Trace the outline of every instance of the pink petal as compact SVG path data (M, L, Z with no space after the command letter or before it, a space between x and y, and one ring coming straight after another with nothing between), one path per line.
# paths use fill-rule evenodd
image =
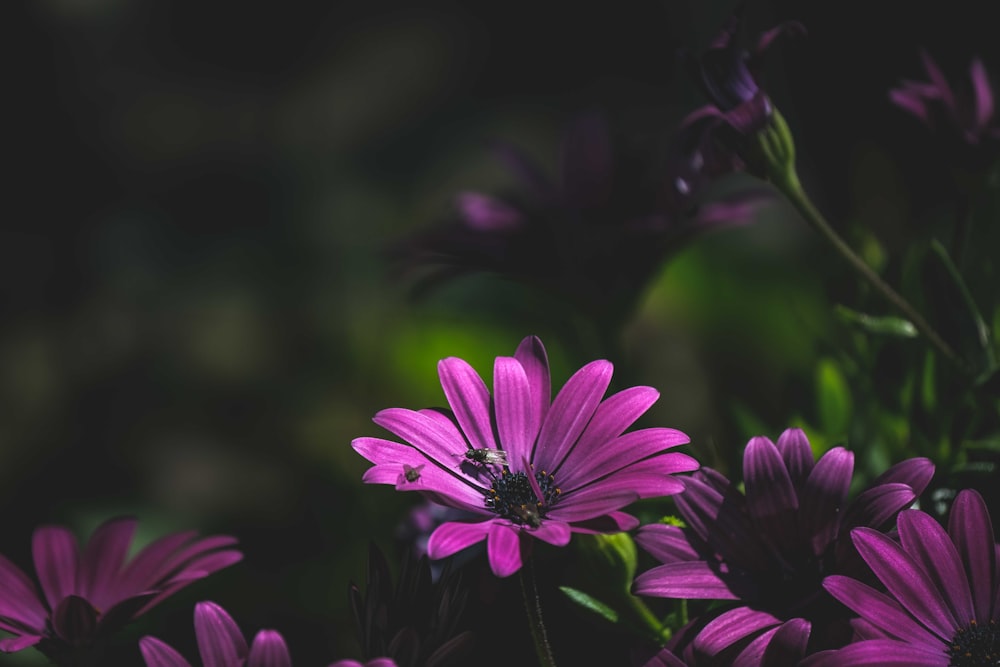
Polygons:
M497 431L502 448L506 450L511 461L519 461L525 457L529 457L540 426L539 415L533 406L530 386L522 364L512 357L497 357L494 366L494 397Z
M140 650L147 667L191 667L190 663L183 658L177 651L157 638L150 636L145 636L139 642Z
M456 553L485 539L495 521L485 521L476 523L460 522L448 522L441 525L430 536L427 547L428 556L432 559L441 559Z
M510 525L499 522L491 522L488 534L487 545L487 550L490 566L495 576L503 578L511 575L519 570L522 565L520 546L520 530Z
M576 442L593 415L610 382L613 369L613 365L606 361L598 360L588 364L576 372L567 382L554 400L542 426L532 459L537 468L551 471L557 468Z
M485 448L496 449L496 444L493 434L489 392L484 382L472 367L462 359L452 357L440 361L438 365L439 376L443 390L463 432L473 448Z
M204 667L231 667L242 664L248 653L248 648L241 632L229 614L216 603L205 601L197 604L195 610L195 631L200 653Z
M33 558L37 575L50 608L54 609L66 596L76 593L76 575L79 561L78 546L75 536L65 527L48 525L37 528L34 532L32 542Z

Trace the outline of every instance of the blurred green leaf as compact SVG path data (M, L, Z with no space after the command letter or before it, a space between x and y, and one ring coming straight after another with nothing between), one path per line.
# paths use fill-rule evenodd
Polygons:
M586 593L577 589L566 586L560 586L559 589L572 601L582 607L600 616L614 624L619 623L619 614L614 609Z
M853 407L851 394L846 379L836 362L831 359L821 359L816 368L815 377L819 419L822 429L827 433L833 435L846 433L849 426Z
M894 316L874 316L859 312L838 304L834 308L836 315L844 321L859 327L868 333L908 338L916 337L918 332L912 323L903 318Z

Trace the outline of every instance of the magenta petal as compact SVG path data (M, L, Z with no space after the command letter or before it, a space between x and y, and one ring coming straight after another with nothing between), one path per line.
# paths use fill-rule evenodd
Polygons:
M880 632L913 644L936 642L937 638L912 618L896 600L852 578L840 575L831 575L824 580L823 587L835 598L850 609L859 614L863 614L865 620Z
M933 477L935 470L934 464L928 459L924 457L913 457L892 466L873 481L872 486L891 483L902 483L911 487L916 496L920 496L927 487Z
M633 431L608 440L598 447L585 447L590 451L585 455L580 455L577 447L564 462L559 472L560 483L568 487L578 486L604 474L621 469L635 462L652 457L669 449L690 442L688 436L680 431L668 428L650 428ZM681 459L674 459L679 465L675 472L682 472L697 469L697 462L685 466ZM581 440L581 445L587 436L585 433ZM623 392L614 396L620 396ZM605 401L602 406L609 402Z
M145 636L139 641L140 650L145 661L146 667L191 667L190 663L185 659L174 649L157 638L150 636Z
M486 538L494 521L485 521L476 523L458 522L448 522L441 525L430 536L427 547L428 556L432 559L439 559L447 557L479 542Z
M979 621L997 617L993 615L1000 611L990 596L995 590L1000 597L1000 591L997 554L990 516L981 495L977 491L963 490L957 496L953 504L948 524L948 531L957 549L972 587L972 593L976 616Z
M109 520L97 528L88 541L80 557L77 581L77 592L99 608L105 609L115 602L113 598L115 581L122 569L137 525L137 519L130 517Z
M520 530L510 525L498 522L491 522L489 530L487 544L487 550L490 566L495 576L503 578L511 575L519 570L522 565L520 546Z
M760 667L783 667L784 665L797 664L806 653L811 631L811 624L807 620L800 618L793 618L781 625L773 635L764 652Z
M526 220L520 211L503 201L485 194L473 192L464 192L458 194L455 199L455 205L461 219L471 229L481 232L503 232L516 230L522 226Z
M912 504L916 497L911 487L901 483L884 483L869 488L862 492L849 506L842 523L842 531L848 531L852 528L859 527L880 528L886 524L903 509Z
M683 562L700 560L702 556L691 544L687 536L680 527L658 523L644 525L639 530L635 538L636 543L655 558L663 563Z
M434 418L423 412L418 412L401 408L388 408L377 413L373 420L378 425L388 430L426 455L429 459L438 460L446 464L452 460L463 455L468 448L464 438L454 429L448 428L440 418Z
M491 403L489 391L482 379L470 365L462 359L452 357L439 361L438 370L443 390L463 432L473 448L496 448L490 409Z
M212 602L205 601L197 604L195 608L195 631L200 654L205 667L230 667L241 664L249 652L244 638L238 627L228 613L218 605Z
M542 522L542 525L535 529L530 529L526 531L528 535L546 542L555 546L564 546L569 543L571 536L571 529L568 523L556 520L549 519Z
M532 458L537 468L548 470L556 470L576 442L593 415L610 382L613 368L608 361L599 360L590 363L577 371L567 382L556 396L542 425Z
M44 632L48 614L37 594L33 583L23 571L0 554L0 624L5 618L22 625L40 634Z
M542 424L547 414L551 400L551 381L547 356L544 346L539 338L535 336L529 336L522 340L517 349L514 356L522 365L530 387L533 412L532 423Z
M799 667L946 667L947 656L940 650L929 650L923 646L913 645L886 639L876 639L863 641L851 644L837 651L824 651L808 657Z
M247 667L291 667L292 663L287 646L281 634L273 630L265 630L258 631L251 645L247 662Z
M625 512L613 511L598 517L581 521L574 522L571 527L572 532L587 534L599 534L631 531L639 527L639 519Z
M799 488L809 475L814 466L814 458L809 441L802 429L796 428L789 428L780 435L777 441L776 446L788 470L791 479L795 487Z
M786 467L775 445L766 437L753 437L746 446L743 460L747 507L755 525L770 542L783 549L793 548L796 538L796 516L799 505L797 496Z
M0 639L0 652L7 653L14 653L36 645L42 640L42 637L37 635L20 635L22 636L10 637Z
M523 367L514 357L497 357L494 366L494 397L497 431L502 448L507 451L509 460L518 461L529 456L540 426L539 416L532 403L529 383Z
M985 67L980 59L976 58L971 62L970 73L973 87L975 103L975 128L977 135L987 126L992 118L994 110L994 102L992 88Z
M961 623L955 618L939 592L916 561L889 537L872 529L858 527L851 534L855 547L874 573L886 587L914 617L934 632L945 642L950 641L956 628L968 621L964 618Z
M167 572L161 570L164 564L184 545L197 537L197 531L186 531L166 535L151 543L139 552L128 564L117 581L115 599L126 599L156 586L159 581Z
M810 535L810 544L813 554L820 555L838 535L841 520L847 501L853 470L854 455L841 447L835 447L822 456L809 475L799 493L800 503L800 510L798 514L799 527L803 534Z
M642 665L642 667L688 667L686 662L675 656L669 649L665 648Z
M589 519L617 510L636 501L640 498L635 492L627 490L610 491L600 486L592 486L571 495L563 496L558 504L554 505L549 514L555 518L572 523Z
M956 619L962 620L976 618L968 580L957 550L945 530L931 517L922 511L908 510L899 514L897 525L902 547L908 553L921 565L939 591L943 593Z
M732 590L730 583L721 579L718 574L707 562L701 561L671 563L655 567L637 576L632 587L633 594L660 597L690 599L716 599L731 600L740 599L739 593Z
M767 630L754 638L733 660L732 667L761 667L764 653L780 626L776 626ZM788 661L780 664L785 665L794 665L795 661Z
M79 556L77 540L69 530L61 526L41 526L34 531L32 543L33 558L37 574L50 608L54 609L65 597L76 592L76 577Z
M705 626L694 641L695 650L713 656L730 646L741 639L757 632L776 626L782 623L780 619L768 613L751 609L747 607L737 607L718 616Z
M769 566L770 559L761 546L760 536L751 525L740 508L729 501L733 494L729 494L725 497L715 488L693 476L685 480L685 491L676 497L676 502L683 517L694 532L733 565L759 571Z

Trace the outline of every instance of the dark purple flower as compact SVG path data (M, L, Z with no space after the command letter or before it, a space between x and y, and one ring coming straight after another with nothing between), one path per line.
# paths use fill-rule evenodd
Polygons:
M988 509L978 491L962 490L955 499L946 531L932 517L919 510L903 511L898 518L898 541L871 529L859 528L852 532L855 547L887 592L882 592L850 577L832 575L823 584L830 594L861 617L856 627L862 640L837 651L828 651L810 657L809 667L869 665L920 667L971 667L1000 664L1000 575L998 553Z
M988 73L980 59L974 59L970 67L971 90L953 89L936 63L925 51L921 56L929 81L901 81L900 87L890 91L889 96L896 105L915 116L932 129L959 135L967 144L974 145L1000 138L1000 128L995 115L994 96Z
M697 192L678 195L672 169L679 163L668 159L668 176L654 176L643 161L617 156L606 120L598 114L581 115L568 126L563 138L558 179L551 179L532 160L513 147L502 143L494 147L495 156L515 175L521 186L515 194L500 196L478 192L463 192L455 197L455 219L400 243L396 249L405 267L421 276L423 288L466 272L489 272L550 291L598 321L626 313L665 259L701 231L751 220L762 198L760 192L743 193L695 207Z
M419 491L436 502L476 513L480 521L444 523L433 532L427 548L431 558L444 558L485 539L490 566L497 576L508 576L519 570L530 537L559 546L568 544L571 532L613 532L637 527L637 519L619 510L637 499L677 494L684 484L671 475L697 468L697 461L686 455L667 451L689 441L685 434L670 428L650 428L623 434L656 400L659 392L649 387L632 387L601 401L611 381L612 364L603 360L591 362L575 373L552 401L547 353L538 337L523 339L513 357L497 357L494 367L494 396L469 363L455 357L439 361L439 376L451 410L409 410L396 407L379 412L373 420L405 442L366 437L353 440L353 448L375 465L364 474L365 482L395 485L397 489ZM405 473L420 468L419 475Z
M710 657L691 651L691 645L672 641L662 650L643 665L643 667L783 667L797 664L805 654L810 633L810 623L804 619L794 618L761 633L756 637L733 657L725 656ZM675 651L675 646L685 646L679 655Z
M240 560L243 554L232 548L236 538L220 536L198 539L193 531L168 535L147 546L129 560L128 553L137 522L134 518L118 518L106 522L97 529L81 552L75 537L66 527L43 526L35 530L33 538L33 559L43 595L39 595L34 583L23 571L0 555L0 628L16 635L0 641L0 651L11 652L34 646L58 662L75 653L86 653L110 632L138 617L181 588Z
M679 511L688 528L659 524L641 527L636 541L664 564L637 576L632 589L636 594L675 598L728 600L736 602L716 612L691 641L690 651L711 658L738 651L755 638L797 617L811 623L810 644L819 648L838 644L837 631L846 624L845 613L821 588L824 576L864 568L847 539L850 529L859 526L881 527L916 499L930 481L934 467L927 459L910 459L891 468L848 505L847 498L853 470L853 454L841 447L832 449L815 462L806 436L800 429L788 429L775 443L764 437L755 437L748 443L743 457L745 494L721 474L706 467L686 482L686 490L675 499Z

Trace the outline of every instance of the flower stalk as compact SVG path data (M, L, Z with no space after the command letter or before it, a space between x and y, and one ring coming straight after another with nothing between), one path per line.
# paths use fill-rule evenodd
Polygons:
M545 626L543 621L540 601L532 561L528 559L521 570L519 576L523 600L528 618L528 623L539 664L543 667L555 667L556 663L549 643Z
M937 351L964 374L971 373L968 365L909 301L882 279L847 243L833 228L813 203L802 186L795 167L795 150L792 135L780 112L774 107L770 126L758 133L758 143L765 159L768 178L796 209L809 225L843 257L852 268L917 329Z

